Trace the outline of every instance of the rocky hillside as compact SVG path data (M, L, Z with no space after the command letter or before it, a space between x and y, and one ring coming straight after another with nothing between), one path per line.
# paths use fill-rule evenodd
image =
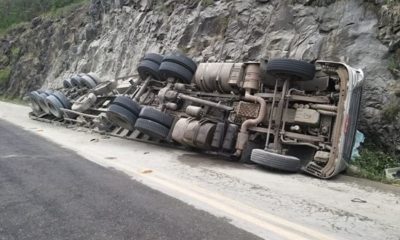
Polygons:
M63 79L73 73L93 71L107 79L134 73L138 61L145 52L151 51L164 53L173 50L180 50L200 61L221 61L230 59L238 61L278 57L288 57L307 60L320 59L346 62L353 66L364 69L366 75L360 128L372 139L376 139L393 149L400 150L400 123L399 119L400 105L399 74L400 44L400 6L395 1L335 0L200 0L161 1L151 0L94 0L89 4L81 6L62 16L54 17L39 17L26 24L13 29L6 35L0 38L0 93L15 97L21 97L28 91L42 87L59 87Z

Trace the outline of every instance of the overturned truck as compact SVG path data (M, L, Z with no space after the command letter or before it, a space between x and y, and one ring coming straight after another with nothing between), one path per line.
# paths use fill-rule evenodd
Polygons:
M93 73L75 75L65 80L62 88L55 90L37 90L29 94L33 111L29 114L32 119L78 125L115 136L182 147L219 155L244 163L254 163L268 168L291 172L301 171L320 178L330 178L344 170L351 156L356 129L361 96L363 76L362 70L353 68L343 63L324 61L317 61L313 63L291 59L275 59L258 62L228 63L196 63L182 54L171 54L164 56L153 53L147 53L137 67L138 75L107 81L103 81Z

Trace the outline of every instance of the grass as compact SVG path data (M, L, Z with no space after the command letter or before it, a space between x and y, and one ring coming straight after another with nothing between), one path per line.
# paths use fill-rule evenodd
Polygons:
M11 73L11 69L8 65L8 67L6 67L2 69L0 69L0 85L2 85L6 83L9 79Z
M391 155L385 151L374 146L370 146L366 147L360 151L360 157L356 158L352 163L353 167L350 168L350 175L354 175L360 177L366 178L372 180L388 183L394 183L386 179L385 168L400 167L400 160L398 156Z

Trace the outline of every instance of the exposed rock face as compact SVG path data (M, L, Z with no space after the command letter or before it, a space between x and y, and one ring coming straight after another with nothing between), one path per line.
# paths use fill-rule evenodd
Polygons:
M400 124L397 114L389 121L383 119L385 107L399 101L393 92L399 79L394 73L400 54L400 10L395 7L360 0L296 0L244 1L224 0L219 1L203 0L166 1L144 0L92 0L90 6L81 7L68 15L55 20L35 19L27 26L14 30L0 42L0 68L9 64L12 68L10 80L0 87L10 95L20 96L35 88L60 86L63 79L73 73L79 72L94 71L105 79L131 74L135 72L135 67L145 52L151 51L163 53L174 50L181 50L199 61L246 60L258 60L262 58L285 57L309 60L320 59L346 62L350 65L364 69L366 77L361 118L361 129L370 136L376 137L389 146L400 146ZM394 68L390 72L387 66L395 64ZM18 47L18 54L14 49Z

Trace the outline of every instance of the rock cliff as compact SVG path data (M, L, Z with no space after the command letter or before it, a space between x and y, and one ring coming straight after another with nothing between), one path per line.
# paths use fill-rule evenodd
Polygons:
M0 92L10 96L21 97L28 91L43 87L59 87L63 79L74 73L93 71L107 79L134 73L136 65L145 52L151 51L164 53L173 50L178 50L194 57L196 61L251 60L258 60L262 58L285 57L309 60L320 59L346 62L352 66L362 68L366 76L360 122L360 129L370 137L390 148L400 150L400 124L399 117L400 107L399 74L400 44L400 5L394 1L336 0L185 0L180 1L130 0L94 0L59 17L37 17L29 23L15 28L6 35L0 38Z

